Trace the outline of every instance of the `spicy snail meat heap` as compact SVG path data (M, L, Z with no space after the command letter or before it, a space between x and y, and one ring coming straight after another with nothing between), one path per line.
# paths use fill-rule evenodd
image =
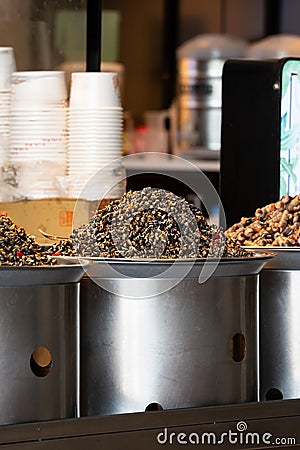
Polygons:
M177 197L175 204L172 196L166 198L165 191L148 187L138 191L130 191L123 195L120 199L113 201L103 209L97 210L88 223L81 226L74 230L69 241L62 241L53 246L53 252L62 255L71 255L95 257L122 258L173 258L234 257L252 257L251 253L241 248L239 244L225 236L225 232L217 226L208 224L200 209L188 203L185 199ZM193 221L196 228L183 237L182 233Z
M18 226L8 217L4 215L0 215L0 265L13 266L26 266L49 265L55 264L54 260L49 258L49 255L42 246L36 243L34 237L27 233L24 228ZM53 249L49 250L51 255Z
M121 258L168 258L239 257L251 257L252 253L242 248L239 243L226 236L224 231L218 226L208 224L200 209L188 203L185 199L176 197L175 203L171 193L169 198L160 190L154 190L150 188L145 188L140 191L131 191L125 194L119 199L111 202L105 207L95 212L88 223L81 226L74 230L70 238L48 246L41 245L35 241L35 237L26 232L24 228L18 226L8 217L0 214L0 265L17 266L27 266L56 265L55 256L79 256Z
M294 197L287 195L282 196L280 200L257 209L253 217L243 217L240 222L236 223L226 231L226 236L238 242L244 246L272 246L291 247L300 246L300 194Z

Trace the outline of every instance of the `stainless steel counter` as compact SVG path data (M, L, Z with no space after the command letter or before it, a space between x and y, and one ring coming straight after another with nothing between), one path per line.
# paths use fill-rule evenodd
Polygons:
M166 154L154 154L140 153L123 158L123 164L126 169L130 171L135 171L139 170L144 171L146 170L155 171L187 172L191 173L200 170L204 172L220 172L220 162L219 158L209 159L185 160L181 158Z
M177 450L184 448L184 441L189 440L188 449L194 444L194 448L253 449L280 449L285 448L300 449L300 400L288 400L262 403L252 403L241 405L212 407L155 412L117 415L26 424L0 427L0 450L80 450L84 449L93 450L151 450L166 448ZM198 437L201 443L196 444Z

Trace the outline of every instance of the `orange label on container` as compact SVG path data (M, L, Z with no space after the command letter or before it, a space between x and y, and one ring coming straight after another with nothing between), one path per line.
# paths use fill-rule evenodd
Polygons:
M73 218L73 211L69 211L65 210L66 211L60 211L59 214L59 225L63 227L68 227L72 226Z

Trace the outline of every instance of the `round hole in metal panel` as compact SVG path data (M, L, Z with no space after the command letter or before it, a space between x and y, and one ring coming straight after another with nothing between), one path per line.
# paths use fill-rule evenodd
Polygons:
M33 373L38 377L44 377L48 375L52 368L53 360L52 361L52 356L50 352L47 348L43 346L40 346L35 349L31 355L30 360L30 366Z
M246 349L246 343L244 335L241 333L236 333L232 338L231 344L230 349L231 347L231 353L232 359L236 362L240 362L244 360Z
M153 402L148 405L147 406L145 409L146 412L157 411L163 411L163 407L158 403L157 402Z
M282 400L283 398L283 394L279 389L275 388L271 388L266 392L265 396L265 400L267 401L276 400Z

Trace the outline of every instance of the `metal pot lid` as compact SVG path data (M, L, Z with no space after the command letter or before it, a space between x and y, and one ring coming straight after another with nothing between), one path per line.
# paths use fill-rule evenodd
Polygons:
M232 277L258 274L269 260L275 256L275 253L267 252L255 252L253 257L245 258L229 258L217 259L213 258L203 259L165 259L157 260L109 258L75 257L61 256L56 258L62 264L83 263L90 262L85 267L86 274L92 278L118 278L122 277L133 278L163 278L167 279L190 278L199 279L205 266L206 273L210 272L212 277Z
M76 263L78 264L68 264L53 266L0 266L0 287L32 286L49 285L63 284L78 283L84 274L84 265Z
M276 253L276 256L269 260L263 269L289 270L300 270L300 247L294 247L264 246L246 246L242 248L256 252L264 253L266 255Z
M225 59L237 57L244 57L248 47L247 41L232 35L220 34L200 34L189 40L184 42L181 46L177 48L177 58L189 58L205 60L214 59Z
M249 45L246 55L247 58L256 59L269 59L274 58L295 57L299 58L300 50L300 39L299 35L291 34L275 34L262 39Z

